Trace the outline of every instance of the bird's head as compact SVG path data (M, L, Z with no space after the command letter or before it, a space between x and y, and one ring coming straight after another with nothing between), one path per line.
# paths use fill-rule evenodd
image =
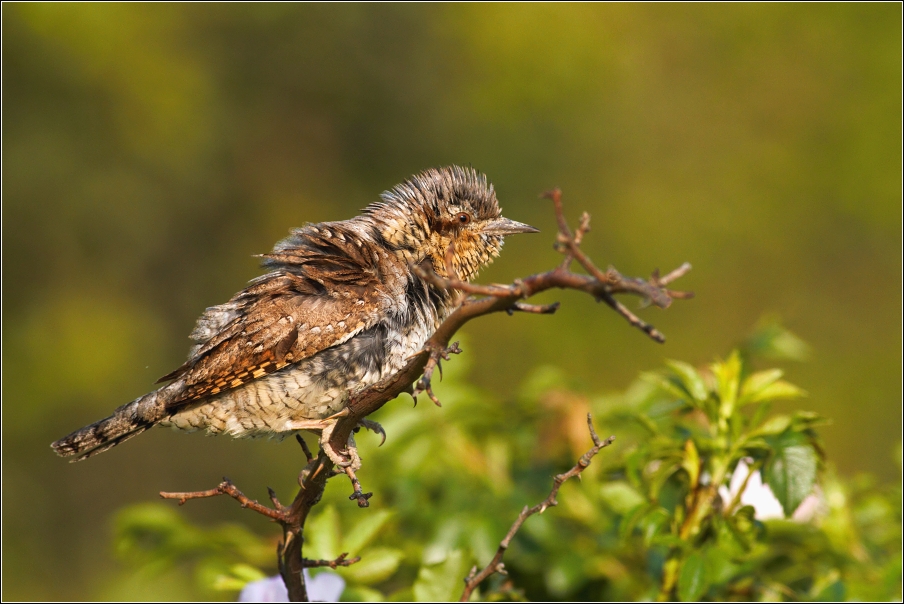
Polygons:
M453 268L461 279L470 280L499 254L506 234L539 232L536 228L502 217L492 184L488 183L485 176L470 168L452 166L424 171L381 195L382 201L370 206L364 211L374 222L380 235L387 245L408 262L420 263L428 259L437 273L446 277L445 257L450 245L454 243Z

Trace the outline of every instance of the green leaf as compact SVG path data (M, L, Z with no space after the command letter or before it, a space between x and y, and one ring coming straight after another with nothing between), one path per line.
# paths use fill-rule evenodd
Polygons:
M805 411L798 411L794 414L792 422L795 428L800 431L822 425L828 425L832 421L815 412Z
M698 483L700 471L700 457L697 449L692 439L688 439L685 444L685 454L682 462L682 466L688 473L690 481L690 488L695 489Z
M753 541L755 540L762 526L755 518L756 511L754 507L750 505L746 505L737 510L734 515L728 518L725 525L732 537L734 542L744 550L749 550ZM729 541L723 537L722 542Z
M575 592L586 581L583 566L573 554L558 556L548 564L543 575L544 581L549 593L557 599L565 598L567 594Z
M641 374L641 379L656 386L664 392L683 401L692 406L698 406L697 402L694 398L684 387L678 378L670 376L665 376L657 372L646 372Z
M762 459L772 453L772 447L762 438L749 438L743 442L740 448L742 453L758 459Z
M710 581L708 572L704 556L697 552L690 554L682 566L678 581L678 596L681 601L690 602L698 601L708 589Z
M750 396L745 402L752 403L782 399L790 399L803 397L807 395L807 392L790 383L783 380L778 380L762 388L755 394Z
M804 499L812 492L816 479L818 463L818 457L813 447L809 444L783 444L793 443L795 439L783 438L776 447L773 455L767 462L763 470L765 480L781 504L786 517L791 515Z
M256 581L266 578L267 576L264 572L257 568L247 564L239 563L234 565L230 569L230 573L234 576L246 582Z
M760 321L758 326L745 343L745 349L751 354L774 359L803 361L809 356L809 346L797 336L780 325L776 319L765 319Z
M228 575L218 575L210 587L213 591L241 591L248 582Z
M845 594L846 590L838 569L832 569L823 576L816 578L810 590L810 596L814 601L821 602L836 602L845 601Z
M417 579L413 587L415 601L422 602L433 602L458 601L464 588L463 580L467 573L465 558L460 550L454 550L447 555L445 560L438 564L420 566Z
M304 534L305 542L304 556L311 559L333 559L342 553L339 549L340 541L339 519L335 508L330 504L318 515L310 519L307 523Z
M645 414L629 409L620 409L607 414L605 418L607 422L611 422L628 421L635 422L648 431L653 436L658 434L659 430L655 423Z
M380 510L373 513L363 516L342 539L342 543L341 550L355 556L365 548L392 517L394 512L388 510Z
M361 586L348 586L343 591L340 597L340 601L345 602L381 602L386 600L386 596L381 592L372 588Z
M696 401L703 402L708 398L708 392L703 379L697 370L691 365L682 361L672 360L667 360L665 364L675 372L689 393Z
M619 526L619 537L623 542L627 542L633 535L633 533L639 521L652 506L645 504L634 508L634 509L621 519Z
M353 582L361 584L371 584L380 582L387 579L395 573L404 555L402 551L392 548L377 547L367 550L360 561L344 569L342 574Z
M267 575L255 567L242 563L231 566L228 574L218 574L212 584L212 589L219 591L239 591L248 583L266 578Z
M755 402L752 397L756 396L759 392L781 378L784 373L782 369L771 369L751 374L742 384L739 397L741 404L745 404Z
M671 478L674 473L681 469L682 465L679 462L671 463L663 459L657 470L649 477L649 497L654 501L658 500L660 491L665 483Z
M772 404L769 402L762 402L757 405L748 422L747 423L748 426L756 426L761 424L771 410Z
M777 415L770 418L751 433L751 436L770 435L782 434L791 424L792 417L785 415Z
M119 512L115 520L116 532L116 541L115 545L118 555L135 562L146 562L156 561L162 564L167 564L177 557L186 553L203 550L209 546L208 541L201 530L185 522L177 511L167 506L155 503L149 503L130 506Z
M719 417L724 418L730 417L734 411L737 400L738 388L741 370L741 363L740 356L737 350L734 350L724 362L717 362L712 366L712 370L717 380L717 388L720 400Z
M732 580L742 567L733 561L733 555L731 550L719 543L719 547L712 547L707 549L704 554L709 581L711 585L723 585Z
M600 488L600 494L601 498L612 510L621 515L626 515L639 506L645 503L645 498L627 483L622 481L604 483Z
M693 546L686 540L676 535L670 534L656 534L651 540L649 544L666 548L675 549L685 551Z
M667 510L660 507L651 510L641 518L638 525L643 535L644 545L649 546L659 534L663 533L663 528L668 527L671 517Z

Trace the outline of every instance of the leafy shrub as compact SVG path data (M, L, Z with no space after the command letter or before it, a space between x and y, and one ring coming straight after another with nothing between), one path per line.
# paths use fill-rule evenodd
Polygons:
M807 350L793 335L773 324L764 325L739 349L702 370L680 361L668 361L662 370L644 374L622 394L590 398L576 391L558 369L538 368L513 397L499 401L465 383L463 356L450 363L441 391L443 410L426 405L413 410L397 402L377 414L390 438L380 450L370 439L361 443L364 487L377 493L366 512L347 502L348 485L335 479L306 530L305 557L329 559L345 552L363 557L359 564L337 571L346 580L345 600L458 600L469 567L487 564L521 507L541 501L552 486L551 476L568 468L590 445L585 413L592 410L600 435L617 434L616 445L601 452L578 481L564 484L557 507L527 520L504 558L509 576L496 575L482 585L477 597L495 600L755 600L884 600L901 598L901 487L878 486L868 476L843 481L825 461L816 428L826 420L809 411L771 414L773 401L798 399L806 393L782 379L781 369L750 370L755 357L800 358ZM261 539L234 525L203 529L186 524L170 506L161 504L124 509L117 521L117 547L126 560L152 574L195 572L196 596L232 598L245 582L275 572L273 539Z

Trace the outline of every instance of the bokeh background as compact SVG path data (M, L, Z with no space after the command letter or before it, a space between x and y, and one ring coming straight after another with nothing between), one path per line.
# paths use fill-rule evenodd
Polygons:
M655 344L603 307L571 292L547 296L564 302L557 316L486 317L466 327L469 381L502 401L539 366L556 365L587 394L617 391L666 357L701 364L725 353L765 317L777 317L812 346L809 361L787 367L790 379L811 394L801 405L833 419L824 434L828 457L843 476L868 471L889 482L899 474L892 453L901 437L901 5L184 5L3 4L3 181L3 596L7 599L95 599L109 597L120 574L110 542L110 518L122 505L155 499L157 491L208 488L225 473L260 499L267 484L289 491L299 461L292 443L241 442L156 430L86 463L70 465L52 455L49 443L143 393L184 358L193 321L205 307L224 301L259 272L254 258L302 223L349 218L393 185L424 168L455 163L473 165L492 179L507 216L537 226L543 234L511 238L484 280L503 281L553 266L554 215L537 194L560 185L571 217L590 211L594 225L584 247L599 264L639 275L691 261L695 268L681 284L697 293L694 301L641 312L669 337L665 346ZM209 502L184 509L186 516L210 522L239 514L232 502Z

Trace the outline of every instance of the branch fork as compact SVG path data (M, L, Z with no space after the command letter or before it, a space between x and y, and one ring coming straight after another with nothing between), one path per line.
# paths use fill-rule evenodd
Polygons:
M351 437L360 426L375 429L362 420L404 392L415 395L425 392L436 405L441 405L430 384L437 368L442 376L441 362L460 352L457 343L449 344L455 333L470 320L497 312L543 314L553 314L560 304L536 305L524 301L535 294L554 288L581 291L608 305L629 323L660 343L666 339L659 331L635 315L613 296L630 293L659 308L667 308L673 300L691 298L693 293L668 289L668 285L686 274L691 267L686 263L662 277L655 270L649 279L623 277L614 267L600 270L580 248L590 228L590 215L583 212L576 230L572 232L564 216L561 191L556 189L544 195L552 201L558 227L555 249L564 255L562 262L551 270L515 280L509 285L478 285L461 280L453 267L454 248L450 246L445 255L445 277L426 266L411 266L412 270L435 287L460 291L464 296L457 308L442 322L420 352L412 355L396 373L360 391L350 393L346 407L322 433L319 453L315 457L299 437L308 463L299 475L300 490L290 506L282 506L271 489L270 498L274 506L270 508L248 498L227 479L214 489L185 493L161 493L162 497L180 501L228 494L242 505L279 523L283 529L283 539L278 550L279 567L292 601L308 601L302 570L310 564L322 566L321 561L305 561L302 556L303 530L308 514L319 501L329 478L345 473L351 483L354 492L349 498L366 508L373 493L364 493L355 473L361 467ZM500 545L493 562L478 573L475 568L467 580L463 601L467 599L478 584L493 573L505 573L502 557L515 533L527 517L555 505L558 489L566 479L579 475L598 451L612 442L613 437L601 442L587 418L594 445L571 470L555 477L554 486L547 499L536 506L524 509ZM343 566L356 562L358 558L346 559L344 555L325 565ZM579 263L587 274L571 272L573 262ZM374 430L385 439L382 427Z

